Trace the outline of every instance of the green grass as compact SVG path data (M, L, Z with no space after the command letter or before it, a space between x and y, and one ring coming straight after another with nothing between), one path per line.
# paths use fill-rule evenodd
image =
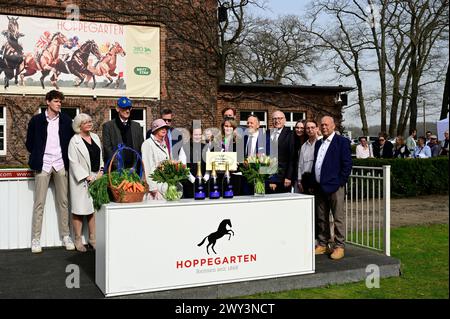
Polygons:
M243 298L292 299L417 299L432 299L449 298L449 252L448 223L428 226L403 227L391 229L391 255L401 261L401 277L384 278L380 279L380 288L367 289L365 281L361 282L308 289L295 290L278 293L268 293L249 296Z

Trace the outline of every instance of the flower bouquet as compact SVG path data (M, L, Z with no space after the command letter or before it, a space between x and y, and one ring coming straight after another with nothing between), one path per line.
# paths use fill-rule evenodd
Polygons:
M186 165L178 161L170 160L162 161L150 176L153 181L160 183L167 183L168 185L167 190L163 196L167 201L177 200L181 199L183 193L181 184L180 182L184 180L188 179L189 174L189 170Z
M278 164L276 158L271 158L264 154L257 154L259 155L248 157L240 166L240 170L249 183L254 185L254 190L255 196L265 196L265 180L269 178L272 175L278 172Z

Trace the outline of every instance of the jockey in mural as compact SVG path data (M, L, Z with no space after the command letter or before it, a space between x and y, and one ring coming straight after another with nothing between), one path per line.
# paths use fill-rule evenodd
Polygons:
M34 46L34 52L36 56L36 59L39 61L40 56L42 55L42 51L44 51L44 50L50 42L52 38L51 36L52 36L50 32L46 31L45 31L36 42L36 43Z
M49 31L45 31L38 40L35 45L35 59L36 61L40 61L40 58L44 49L48 46L51 41L51 34Z
M69 61L73 55L76 50L79 49L79 40L78 36L74 36L70 38L69 39L64 45L63 44L61 55L61 60L65 62Z

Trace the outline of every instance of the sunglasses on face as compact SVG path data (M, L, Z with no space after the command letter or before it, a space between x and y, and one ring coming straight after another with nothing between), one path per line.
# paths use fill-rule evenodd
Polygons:
M166 122L172 122L172 119L162 119Z

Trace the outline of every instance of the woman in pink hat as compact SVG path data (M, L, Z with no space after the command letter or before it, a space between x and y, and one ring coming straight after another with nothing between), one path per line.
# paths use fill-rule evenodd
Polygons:
M162 195L166 189L167 185L153 181L150 176L161 162L170 159L168 147L166 143L165 137L167 134L168 126L163 119L158 119L152 122L150 137L143 143L141 148L146 180L149 186L150 198L153 199L163 199Z

